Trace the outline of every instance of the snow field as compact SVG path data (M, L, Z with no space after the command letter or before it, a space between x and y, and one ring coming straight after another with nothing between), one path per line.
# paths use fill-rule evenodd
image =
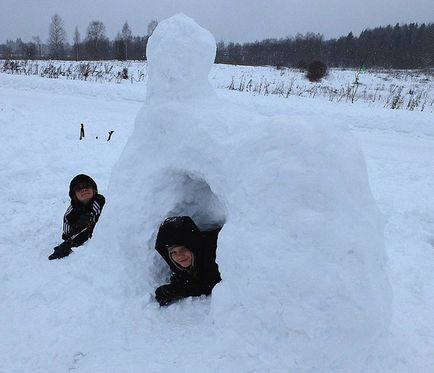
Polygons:
M1 217L0 253L3 266L0 290L2 296L0 330L5 342L0 349L0 371L27 372L54 372L72 370L87 372L151 371L162 372L170 369L224 371L309 371L313 363L306 346L319 347L309 336L322 330L334 339L340 332L318 328L308 317L312 309L305 292L300 291L299 298L286 296L297 289L329 293L339 281L333 275L359 277L360 262L370 258L355 250L356 263L347 263L356 273L333 271L323 267L312 248L324 245L331 261L340 257L333 246L305 240L323 238L332 245L351 239L345 232L356 233L361 242L375 243L378 238L370 224L370 195L366 194L363 157L345 127L349 122L366 155L371 188L386 222L387 271L394 293L392 321L386 344L375 349L366 363L342 362L371 372L429 372L434 363L432 340L434 329L432 300L434 175L432 116L425 113L392 112L370 108L335 106L326 102L295 99L290 101L267 97L254 97L220 91L218 104L167 105L141 111L133 131L133 119L142 103L132 100L137 92L98 84L0 76L2 88L0 95L0 156L5 165L0 172L1 202L6 212ZM212 298L188 299L161 311L149 294L168 272L152 251L152 234L167 211L196 213L208 202L210 214L201 219L227 219L219 247L233 250L219 250L219 261L225 281L216 288ZM93 175L109 201L92 240L66 260L50 263L46 258L60 236L62 215L68 204L67 188L70 178L81 171ZM312 220L332 216L336 208L339 213L319 231L309 232ZM286 212L292 232L302 232L288 243L288 227L280 228L278 217ZM168 144L136 141L130 134L145 135L149 133ZM289 205L279 204L282 179L294 194L284 197ZM251 136L240 136L237 127L227 125L252 120L255 125L242 129ZM291 149L290 161L282 167L279 151L285 146ZM370 322L375 321L377 309L368 292L366 309L372 311ZM83 142L78 141L79 123L85 122L88 136ZM312 249L310 257L304 251L287 253L287 246ZM209 143L228 157L212 157ZM168 174L162 164L184 164ZM277 143L254 141L259 132ZM114 129L113 139L106 143L102 134ZM287 169L297 176L289 184L285 180ZM280 120L289 116L294 122L287 129ZM306 165L315 170L312 177L301 173ZM347 212L355 207L363 213L359 218ZM337 163L343 175L326 166ZM286 134L276 141L273 135L277 130ZM277 188L268 189L270 174ZM342 157L335 149L344 149L349 159ZM128 138L128 147L114 168ZM188 126L189 121L200 124L194 130ZM214 119L215 130L208 128L210 119ZM152 156L152 162L143 162L146 154ZM338 295L351 289L333 289ZM247 167L244 160L241 154L252 160ZM209 119L214 109L220 117ZM191 197L201 196L198 206ZM158 120L161 126L145 126ZM331 355L343 353L332 347ZM266 128L259 118L268 118ZM230 183L220 173L231 176ZM378 279L378 271L368 275ZM257 220L265 214L270 220ZM275 201L271 208L264 201ZM182 150L179 144L191 144ZM304 190L295 188L303 182ZM310 268L315 277L308 278ZM324 211L313 210L319 205Z
M319 99L346 105L393 108L401 110L420 111L432 113L434 109L434 75L432 70L379 70L373 69L367 70L330 68L327 75L319 83L310 83L306 78L304 72L293 68L277 68L270 66L238 66L219 64L213 66L209 76L210 82L214 88L221 88L258 95L275 95L283 98L306 97L317 100ZM25 75L51 77L43 70L59 71L55 78L67 80L84 80L109 84L117 84L130 86L125 90L124 95L137 91L136 87L146 85L148 74L148 66L146 61L87 61L83 62L67 61L14 61L21 66L18 71L7 69L8 61L0 61L0 72ZM124 69L128 69L128 79L122 79L118 77ZM85 78L81 72L84 65L90 72ZM142 93L143 88L140 88L139 98Z
M175 363L179 366L218 370L242 369L249 371L262 368L279 371L278 365L265 359L249 344L240 342L235 332L225 340L217 339L212 327L205 328L201 322L208 319L211 299L187 300L162 311L152 302L150 294L128 298L116 315L118 323L108 322L92 325L92 311L87 322L74 311L90 292L93 299L102 290L92 286L101 276L110 288L110 273L95 275L91 265L78 272L77 267L87 264L97 250L99 261L109 254L105 248L96 247L98 227L94 239L64 262L50 263L46 258L60 238L62 216L68 205L67 189L70 178L79 172L87 172L95 177L102 193L106 195L112 168L132 131L135 116L142 103L134 100L117 85L104 91L99 83L70 82L8 76L1 75L0 111L1 141L0 153L3 164L0 174L1 202L2 206L0 244L2 267L0 289L2 295L0 329L4 342L0 348L0 371L27 372L51 372L66 371L72 367L81 372L109 371L118 372L129 366L131 372L140 372L145 366L150 371L161 371ZM285 114L314 118L337 118L352 125L354 135L358 138L366 158L371 188L385 221L385 236L388 259L387 271L393 290L393 314L388 348L379 349L369 361L370 372L429 372L434 363L432 340L434 335L433 298L433 243L434 221L433 212L434 160L432 156L434 141L431 116L425 113L394 112L390 110L333 105L304 99L283 100L275 97L256 97L219 90L219 97L247 109L252 106L264 115ZM110 304L117 295L107 289L97 298ZM85 123L88 135L84 141L78 141L80 121ZM150 288L158 283L156 273L151 284L142 279L136 286ZM111 142L104 142L102 134L115 128ZM236 347L232 353L225 351L224 345L231 343ZM181 358L187 351L195 357L187 361ZM271 339L265 353L275 350ZM92 98L87 93L93 90L99 90ZM100 306L93 309L95 313L107 308ZM179 327L181 317L188 327ZM74 95L66 83L74 85ZM87 161L83 168L78 159ZM107 209L102 216L101 226L105 219ZM90 132L100 136L96 141ZM71 311L64 305L66 298ZM200 343L195 339L201 333Z

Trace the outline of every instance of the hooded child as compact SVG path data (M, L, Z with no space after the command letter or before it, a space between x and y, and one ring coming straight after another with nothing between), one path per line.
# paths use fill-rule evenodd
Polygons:
M105 197L98 193L96 182L89 175L79 174L71 180L69 188L69 195L71 199L71 204L66 211L63 220L63 231L62 238L64 242L54 248L54 252L48 257L49 260L60 259L69 255L72 251L71 247L77 247L83 245L86 241L92 237L92 233L99 218L103 207L105 203Z
M220 228L209 231L200 231L192 219L188 216L167 218L161 225L157 236L155 248L158 252L168 264L172 272L169 284L163 285L157 288L155 292L156 299L162 307L179 299L191 296L210 295L214 286L221 281L220 275L216 261L216 257L217 239Z

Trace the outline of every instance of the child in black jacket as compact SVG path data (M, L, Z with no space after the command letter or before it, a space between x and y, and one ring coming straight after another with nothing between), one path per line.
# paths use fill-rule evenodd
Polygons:
M69 195L71 199L71 204L66 211L64 217L62 238L64 242L54 248L54 252L49 256L49 260L59 259L69 255L72 251L71 248L80 246L85 242L92 237L93 230L98 220L105 202L104 196L98 194L96 182L91 178L83 173L74 177L70 183L69 191Z
M155 292L156 299L161 306L167 305L178 299L191 296L210 295L213 288L221 279L216 260L217 237L221 228L214 230L201 232L190 217L186 216L167 218L160 227L157 237L155 248L167 263L173 272L170 280L170 284L163 285L157 288Z

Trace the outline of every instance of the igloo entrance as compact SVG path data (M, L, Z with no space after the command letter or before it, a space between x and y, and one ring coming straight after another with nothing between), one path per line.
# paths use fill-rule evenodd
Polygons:
M197 226L202 233L200 246L185 246L185 235L181 233L182 240L176 243L183 245L194 252L198 273L206 273L203 280L210 281L214 287L212 273L215 273L215 282L221 281L216 258L216 251L218 251L218 243L220 231L226 220L225 207L217 194L213 192L206 180L188 171L170 169L162 173L157 184L165 186L159 191L159 196L166 196L157 202L164 216L160 223L169 217L189 216ZM164 278L168 283L170 271L175 271L177 266L173 267L173 263L168 256L166 243L179 236L178 234L167 236L159 242L157 237L160 227L154 231L150 244L160 255L155 255L151 271L153 284L161 285ZM169 224L175 220L168 219ZM163 264L163 259L169 266Z
M176 199L172 202L173 206L167 212L166 216L190 216L199 228L201 230L209 230L224 226L226 218L225 209L223 204L216 194L212 191L210 186L205 180L190 173L189 172L173 172L170 178L170 183L176 197Z

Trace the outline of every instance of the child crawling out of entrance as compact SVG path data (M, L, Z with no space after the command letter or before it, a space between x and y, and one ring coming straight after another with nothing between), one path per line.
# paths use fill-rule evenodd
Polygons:
M167 305L181 298L211 294L213 288L221 279L217 263L215 262L216 256L217 239L220 228L210 231L200 231L191 218L187 216L167 218L161 225L157 236L155 248L167 263L173 273L170 279L170 284L163 285L157 288L155 292L156 299L162 307Z

